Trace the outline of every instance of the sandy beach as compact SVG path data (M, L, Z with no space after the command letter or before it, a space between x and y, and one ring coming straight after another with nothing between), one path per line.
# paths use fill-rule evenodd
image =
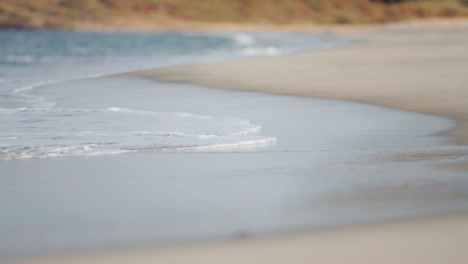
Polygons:
M314 29L334 36L354 39L357 43L347 46L276 57L271 57L173 67L134 73L130 75L168 82L189 83L215 88L250 91L319 98L347 100L450 118L458 123L453 129L443 132L443 136L452 138L455 144L468 145L468 22L431 22L399 24L354 28ZM148 248L81 254L62 255L7 261L3 263L287 263L465 263L468 259L468 215L462 213L444 216L425 217L391 222L335 228L260 238L241 237L233 240L179 245L175 247ZM443 165L453 169L467 170L467 152L449 153L435 150L430 153L417 153L399 158L403 160L448 159Z

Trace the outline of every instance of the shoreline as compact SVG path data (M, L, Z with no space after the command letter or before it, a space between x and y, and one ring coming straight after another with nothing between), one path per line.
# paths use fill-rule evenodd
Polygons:
M464 47L468 46L468 22L456 23L434 22L424 23L401 23L384 26L357 28L338 28L319 31L341 38L356 39L360 43L329 49L324 49L274 57L253 58L231 61L179 66L130 73L131 76L147 78L165 82L190 83L212 88L251 91L326 99L334 99L351 101L401 110L444 117L454 120L457 126L439 134L453 139L455 144L468 145L468 94L466 72L468 65L468 51ZM458 156L467 157L468 153L441 153L436 151L430 155L414 153L419 160L423 155L430 159ZM466 160L451 167L453 169L466 169L468 164Z

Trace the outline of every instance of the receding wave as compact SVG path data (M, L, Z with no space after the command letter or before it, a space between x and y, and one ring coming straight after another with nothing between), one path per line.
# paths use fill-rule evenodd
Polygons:
M0 56L0 63L9 63L28 64L36 61L36 57L33 55L29 55L25 54L21 55L15 55L12 54L1 57L3 56Z
M126 108L112 107L103 109L20 109L0 111L2 118L0 141L0 159L5 160L73 156L84 155L88 156L97 155L115 154L139 151L176 151L205 150L267 144L274 143L277 139L258 135L261 130L260 126L255 125L244 119L228 117L214 117L189 113L169 112L157 112L134 110Z

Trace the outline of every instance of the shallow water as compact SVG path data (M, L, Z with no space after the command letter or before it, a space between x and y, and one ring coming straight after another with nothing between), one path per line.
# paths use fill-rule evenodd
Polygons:
M464 172L438 170L431 167L432 162L394 162L388 159L395 154L459 149L448 140L434 134L454 125L452 121L442 118L347 102L208 89L191 85L167 84L133 78L115 77L72 82L47 86L36 91L37 95L56 102L57 109L106 109L112 107L135 109L140 111L187 112L219 118L234 117L249 121L262 127L262 134L277 138L277 143L253 147L181 152L145 152L108 156L0 161L0 207L6 214L0 218L0 256L8 257L55 252L171 243L181 241L242 236L380 220L458 210L468 209L468 178Z
M344 44L350 41L315 34L275 32L106 32L14 31L0 31L0 160L43 158L66 156L89 156L130 152L134 151L215 148L274 143L273 137L259 135L260 126L238 118L215 118L175 110L172 114L154 109L150 111L112 106L106 108L88 109L84 104L64 110L57 106L56 98L46 98L35 92L41 87L54 84L66 87L69 81L163 66L258 56L271 56L312 49L328 48ZM131 98L138 101L138 97Z

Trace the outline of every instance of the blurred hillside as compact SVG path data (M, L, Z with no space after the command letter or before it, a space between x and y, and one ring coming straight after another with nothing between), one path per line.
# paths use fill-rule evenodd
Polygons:
M447 17L468 17L468 0L137 0L133 1L123 0L0 0L0 27L19 28L42 28L87 29L122 28L128 29L189 28L210 24L235 23L277 25L282 24L347 24L397 21L409 19Z

